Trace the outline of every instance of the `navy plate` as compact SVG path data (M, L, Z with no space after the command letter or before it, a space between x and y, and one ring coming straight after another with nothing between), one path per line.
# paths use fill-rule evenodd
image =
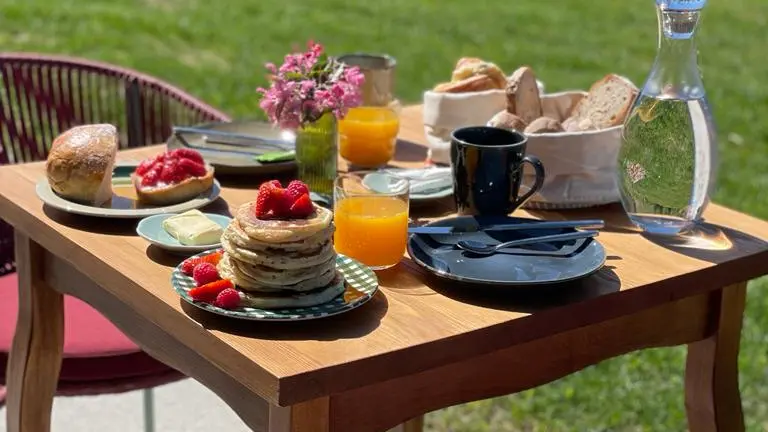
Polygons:
M606 256L603 246L594 239L584 239L575 241L537 244L507 249L490 256L481 256L459 249L454 245L460 240L474 240L494 244L522 238L571 232L575 229L543 229L537 230L477 232L445 235L411 234L408 241L408 252L415 262L429 271L447 279L486 285L531 285L560 283L584 277L596 272L603 266ZM438 221L426 226L465 226L535 222L533 219L498 216L463 216Z

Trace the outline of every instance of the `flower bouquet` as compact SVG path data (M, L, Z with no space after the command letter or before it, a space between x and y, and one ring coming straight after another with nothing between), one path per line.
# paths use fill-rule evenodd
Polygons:
M332 196L333 182L336 175L337 151L337 121L344 118L349 108L359 106L362 102L362 87L364 76L358 67L346 65L324 54L321 44L309 42L307 52L287 54L280 68L270 62L265 65L270 75L271 87L256 90L261 96L260 105L272 123L282 128L296 130L296 157L300 178L314 191L322 195Z

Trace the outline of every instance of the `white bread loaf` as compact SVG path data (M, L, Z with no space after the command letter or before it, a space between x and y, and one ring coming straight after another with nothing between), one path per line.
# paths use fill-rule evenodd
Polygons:
M46 164L46 171L49 184L52 190L61 197L76 202L99 206L112 198L112 172L118 147L118 135L115 126L108 124L77 126L59 135L53 142Z
M632 82L625 78L614 74L610 74L593 84L587 96L576 105L571 113L571 118L566 123L566 129L574 130L602 129L620 125L624 122L638 93L638 89Z
M515 71L508 79L506 88L507 100L507 111L518 116L527 124L542 116L542 108L537 81L532 69L527 66L523 66Z

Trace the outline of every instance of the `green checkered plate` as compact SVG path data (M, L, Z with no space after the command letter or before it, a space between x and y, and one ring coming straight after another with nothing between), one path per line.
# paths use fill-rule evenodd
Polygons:
M261 321L292 321L316 319L339 314L360 307L371 299L378 289L378 280L376 274L368 267L356 260L339 254L336 259L336 266L343 279L346 288L344 292L329 302L315 306L277 309L262 309L250 307L244 305L232 310L223 309L207 303L194 301L189 295L189 291L196 286L193 278L182 273L180 265L175 268L172 274L171 282L175 290L184 300L197 307L216 314L241 319ZM216 248L196 255L203 256L216 252Z

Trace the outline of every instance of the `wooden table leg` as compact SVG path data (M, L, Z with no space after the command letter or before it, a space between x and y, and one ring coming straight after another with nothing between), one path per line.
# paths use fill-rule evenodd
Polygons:
M45 251L25 235L16 230L15 241L15 248L19 286L19 311L16 330L9 358L7 376L7 427L9 432L22 432L26 431L41 432L49 431L53 399L56 390L62 358L64 326L63 296L44 283L44 269Z
M712 294L711 321L715 332L708 338L688 345L685 386L687 415L690 430L694 432L724 431L737 432L745 429L738 384L738 357L741 331L746 293L746 282L724 288Z

